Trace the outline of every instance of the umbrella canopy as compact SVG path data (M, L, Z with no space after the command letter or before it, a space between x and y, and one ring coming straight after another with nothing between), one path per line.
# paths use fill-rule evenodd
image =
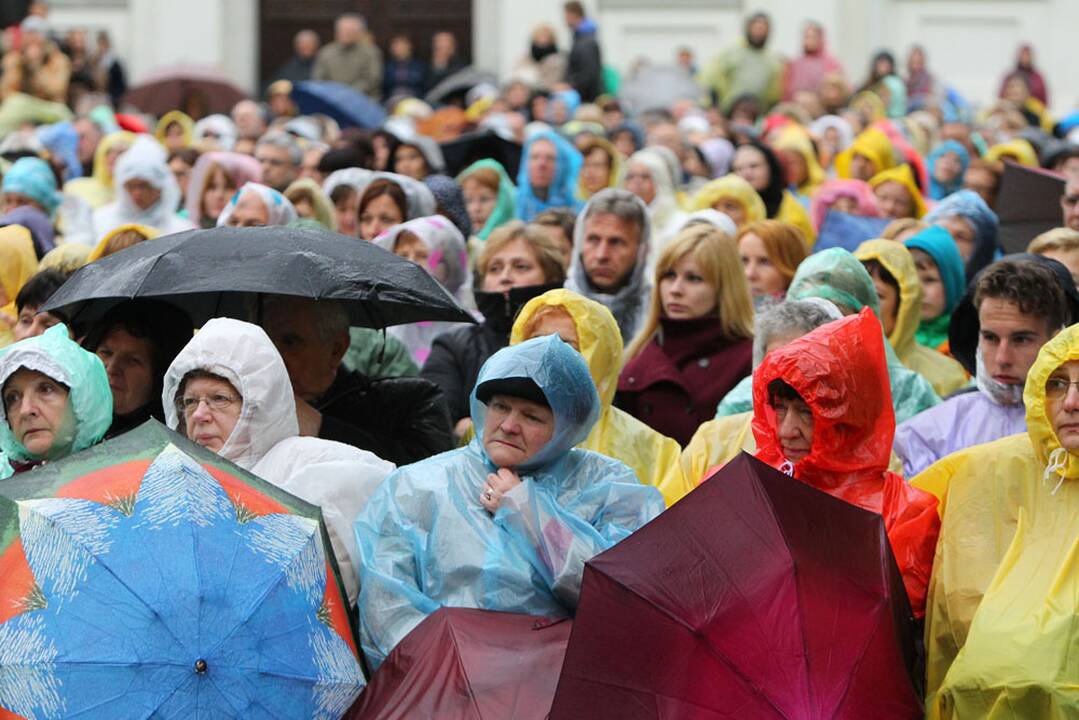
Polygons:
M1063 176L1050 171L1006 161L995 208L1000 221L999 240L1006 253L1024 252L1036 235L1062 225L1060 198L1064 193L1066 181Z
M499 86L498 78L492 74L469 66L460 70L445 78L427 93L424 98L425 102L433 106L449 103L451 100L458 99L463 103L468 92L475 87L482 84L489 84L496 88Z
M338 718L349 707L364 685L344 595L319 511L152 421L118 438L3 482L0 508L0 716L35 718L100 717L105 707L109 717L214 718Z
M442 720L472 720L513 718L517 720L545 720L549 712L572 623L564 620L472 609L443 607L427 617L391 652L356 705L346 716L349 720L384 720L412 718L438 718Z
M514 140L506 139L491 129L487 129L465 134L440 145L446 166L446 174L455 177L462 171L476 161L483 159L493 159L501 164L510 178L516 178L521 161L522 145Z
M644 528L586 564L581 596L551 717L643 719L922 717L922 707L910 672L914 655L912 615L881 517L844 502L788 477L743 453Z
M828 210L821 225L813 251L817 252L834 247L840 247L853 253L864 241L881 237L881 232L893 221L888 218L878 218L859 216L832 210Z
M667 108L680 100L697 100L703 93L688 73L680 67L672 65L643 65L633 76L625 82L619 92L619 99L632 113L639 113L650 109Z
M319 113L331 117L342 127L356 127L371 129L379 127L386 116L384 109L374 100L350 86L341 82L306 80L294 84L291 95L292 100L296 103L300 113L306 115Z
M111 307L128 298L154 298L170 302L186 311L198 327L212 317L230 317L248 321L257 320L257 295L278 294L321 300L341 300L349 310L352 326L377 328L423 320L473 322L472 318L422 267L371 244L327 231L277 226L248 228L227 227L188 231L143 242L80 268L50 299L46 309L58 310L79 326L94 321Z
M123 103L130 103L144 112L160 117L171 110L185 109L188 99L197 96L204 101L206 114L221 113L228 114L236 103L248 97L247 93L236 86L221 72L211 67L195 65L179 65L160 68L147 75L140 84L128 91L123 98Z

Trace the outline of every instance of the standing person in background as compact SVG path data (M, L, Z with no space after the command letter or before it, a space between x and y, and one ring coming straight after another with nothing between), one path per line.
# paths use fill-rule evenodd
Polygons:
M315 67L316 57L321 43L318 34L314 31L307 28L298 32L293 38L293 56L280 66L274 76L274 80L287 80L294 83L311 79Z
M458 56L456 39L452 32L442 31L434 34L432 38L431 53L431 59L427 78L426 91L430 90L448 77L466 67L466 63Z
M1018 77L1024 81L1029 89L1032 96L1036 98L1044 105L1049 105L1047 86L1043 76L1035 67L1033 63L1033 51L1031 45L1024 43L1019 49L1015 69L1008 73L1002 80L999 95L1002 99L1005 95L1005 89L1012 78Z
M0 83L0 95L5 99L14 93L22 92L45 100L62 103L66 101L71 69L70 60L49 38L49 23L41 17L30 16L19 25L19 44L5 53L2 60L2 79Z
M378 100L382 81L382 54L369 35L364 18L356 13L346 13L336 19L334 34L334 42L322 48L318 53L313 73L313 80L331 80L348 84L356 90Z
M566 71L565 81L579 93L583 102L591 102L604 91L602 73L602 58L601 49L597 38L598 28L594 20L586 16L585 11L581 3L574 0L564 4L565 20L573 35L573 39Z
M816 21L807 21L804 26L802 43L803 55L787 63L784 81L783 100L792 101L797 92L816 92L825 77L831 74L838 74L841 78L844 73L842 63L828 52L825 42L824 27Z
M770 32L770 20L767 14L758 11L749 17L745 26L745 36L736 45L725 50L704 70L699 83L713 93L718 104L725 114L730 112L735 100L746 95L756 98L767 110L780 99L783 64L779 56L767 50L766 46Z
M415 57L411 39L405 34L397 34L390 39L390 57L384 64L384 73L382 83L382 95L387 98L399 94L417 97L422 96L427 83L427 70L423 62Z

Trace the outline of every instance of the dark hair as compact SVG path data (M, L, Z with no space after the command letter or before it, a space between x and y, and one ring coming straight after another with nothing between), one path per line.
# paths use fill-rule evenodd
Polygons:
M976 281L973 302L975 308L980 309L981 303L988 298L1002 299L1015 304L1022 313L1046 318L1050 332L1062 327L1067 323L1068 305L1064 291L1052 270L1031 261L1001 260L988 267Z
M318 167L319 172L327 175L337 170L356 167L367 169L373 169L374 161L374 151L369 140L365 138L344 146L334 147L324 153L319 162Z
M348 200L357 193L356 189L352 186L342 182L334 187L329 196L332 203L337 207L339 204Z
M765 204L767 218L775 218L783 200L786 181L784 169L774 152L767 146L756 140L751 140L738 147L750 146L762 153L768 166L770 175L769 184L765 189L757 192Z
M67 276L57 270L45 269L34 274L20 289L15 299L16 308L20 313L24 307L40 308L65 282Z
M357 215L358 219L373 200L381 196L389 196L394 202L400 211L401 216L405 221L409 218L407 206L407 198L401 187L395 182L386 178L379 178L370 183L364 192L358 207Z
M551 227L559 227L572 242L576 223L577 215L568 209L558 208L541 211L533 218L530 224Z
M899 292L899 285L897 279L877 260L867 260L862 263L867 272L870 276L879 275L880 279L892 288L896 293L898 298Z
M582 18L586 16L586 14L582 3L575 0L572 0L563 4L564 11L569 12L577 16Z
M186 164L190 166L194 165L200 156L200 152L195 148L189 147L185 147L172 151L167 158L167 162L171 162L175 158L180 158Z
M137 338L149 340L152 346L152 372L155 385L154 398L160 398L164 374L171 363L191 338L194 331L193 323L186 313L175 306L163 301L141 299L126 301L114 307L92 326L82 342L83 348L94 353L100 344L111 331L118 327Z
M775 400L795 401L795 400L804 402L804 398L798 393L796 389L781 379L775 379L770 382L767 388L769 401L773 405Z

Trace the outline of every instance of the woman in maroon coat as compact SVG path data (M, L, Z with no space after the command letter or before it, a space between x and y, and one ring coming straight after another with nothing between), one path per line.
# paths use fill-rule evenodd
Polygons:
M628 359L619 380L616 404L659 432L686 445L700 424L713 418L718 401L744 377L751 373L752 353L753 305L734 239L711 225L693 225L683 230L665 248L658 259L650 311L645 325L626 350Z

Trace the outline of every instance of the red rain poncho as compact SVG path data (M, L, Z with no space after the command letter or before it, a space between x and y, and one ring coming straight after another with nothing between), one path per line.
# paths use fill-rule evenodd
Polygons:
M881 326L870 310L864 308L860 313L825 325L769 354L754 373L754 408L753 430L758 446L757 458L781 470L786 463L777 434L775 411L769 401L768 385L779 378L795 389L812 410L814 425L810 454L793 464L792 475L806 484L882 516L916 618L924 615L926 593L939 527L936 498L907 484L901 476L887 470L895 428Z

